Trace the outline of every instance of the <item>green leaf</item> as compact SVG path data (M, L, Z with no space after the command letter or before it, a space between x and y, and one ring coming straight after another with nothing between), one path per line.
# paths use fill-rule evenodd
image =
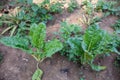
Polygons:
M91 65L92 69L97 70L95 71L99 71L105 69L105 67L103 66L92 65L94 61L95 58L101 54L103 54L113 52L119 53L117 49L116 49L119 45L119 39L114 38L115 36L114 37L110 34L109 34L105 31L99 28L99 25L96 24L90 25L88 29L86 29L84 34L80 34L78 33L74 35L76 36L74 36L70 34L74 32L70 32L75 29L71 28L72 29L67 28L63 29L65 28L60 29L64 31L61 31L62 35L64 35L66 39L64 40L63 40L65 44L63 44L68 46L65 46L63 51L66 51L65 55L69 57L70 60L79 61L81 61L82 64L87 64ZM70 25L69 25L65 23L64 22L63 26L66 25L64 26L70 27ZM66 37L67 36L64 34L70 35ZM116 37L118 38L117 35Z
M101 66L92 64L90 65L92 69L96 71L100 71L106 69L106 66Z
M42 79L43 71L41 69L37 69L33 75L32 78L32 80L42 80L41 77Z
M93 62L94 58L93 54L92 54L89 52L84 52L83 54L82 52L81 59L81 63L84 64L88 64L92 62Z
M23 10L22 10L16 15L16 19L17 17L20 21L21 20L23 19L25 15L25 11Z
M99 25L94 25L90 27L85 31L84 37L83 35L83 39L86 45L87 45L88 51L92 50L94 47L98 46L98 45L101 41L103 36L103 32L100 28L99 30L99 27L96 27Z
M24 50L28 50L29 48L28 49L29 43L28 39L24 38L26 37L13 36L14 37L4 37L0 39L0 43L5 44L3 45L9 46L14 48L18 48Z
M35 12L39 9L38 5L34 5L31 7L34 12Z
M30 34L31 42L34 47L41 48L45 45L44 44L46 37L46 25L43 23L39 23L41 24L36 25L38 24L32 24L31 28L30 29Z
M69 24L66 22L62 22L61 24L60 33L62 33L61 36L63 39L67 40L70 36L74 34L74 35L80 32L81 31L81 27L79 25L73 24Z
M32 4L33 2L33 0L27 0L28 5L29 4Z
M71 49L69 50L70 52L71 53L77 56L81 55L83 52L84 54L84 52L81 46L82 39L78 37L72 37L68 39L67 42Z
M60 51L63 47L62 43L58 40L56 39L51 41L50 41L45 44L45 50L44 48L45 54L46 57L50 57L58 51Z

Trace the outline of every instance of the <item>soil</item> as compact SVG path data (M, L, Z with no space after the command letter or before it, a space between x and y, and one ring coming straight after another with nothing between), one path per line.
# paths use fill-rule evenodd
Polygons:
M110 54L112 55L101 57L95 60L95 63L98 63L107 67L108 68L104 70L99 72L94 71L88 66L81 66L80 64L69 61L68 60L65 56L62 56L58 53L56 53L52 58L48 58L43 61L43 62L39 64L39 66L43 71L44 73L42 77L42 80L84 80L120 80L120 68L116 67L115 68L114 62L115 64L115 59L117 55L113 53ZM31 77L33 73L36 69L36 61L33 57L18 49L14 49L6 46L2 44L0 44L0 54L4 55L3 59L0 64L0 80L31 80ZM47 27L47 39L50 39L55 36L53 36L53 32L58 32L60 27L60 22L66 20L71 23L80 24L79 19L81 16L79 12L80 12L79 8L77 11L76 9L73 13L69 13L65 11L61 14L55 14L55 17L53 21L48 22ZM110 26L115 23L115 22L117 19L117 17L113 16L108 16L108 17L101 19L103 20L99 23L101 28L111 33L114 31ZM83 25L82 29L85 30L87 27ZM0 30L1 33L2 29L2 27Z

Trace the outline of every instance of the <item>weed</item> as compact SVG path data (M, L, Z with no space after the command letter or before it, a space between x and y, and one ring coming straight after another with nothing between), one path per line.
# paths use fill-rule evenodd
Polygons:
M82 18L79 18L79 20L81 24L85 24L85 25L89 26L98 22L100 22L101 18L96 16L90 15L84 15L83 13Z

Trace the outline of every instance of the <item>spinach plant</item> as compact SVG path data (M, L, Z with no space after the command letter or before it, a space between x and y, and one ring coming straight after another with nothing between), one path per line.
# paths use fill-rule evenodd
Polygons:
M69 60L75 61L76 60L75 56L74 58L72 58L74 55L75 54L69 53L69 46L67 42L67 41L71 36L76 37L74 36L81 36L82 30L81 31L81 26L80 26L76 24L70 24L67 22L62 22L61 25L60 31L59 32L60 36L60 40L63 42L64 48L60 51L62 55L66 55L67 56ZM78 35L78 34L79 34L80 35Z
M80 63L84 65L88 64L90 65L92 69L98 71L102 70L106 68L105 66L99 66L94 64L94 60L96 57L96 56L107 53L111 52L115 52L119 53L116 48L117 46L115 39L113 39L113 36L109 34L105 31L101 30L97 24L93 24L95 25L92 25L86 30L84 34L80 35L81 34L78 34L74 36L69 35L71 34L68 35L71 36L66 39L65 40L64 44L67 45L66 52L65 52L67 56L68 56L70 60L72 60L76 62L82 62ZM62 35L66 36L67 35L61 34Z
M64 0L59 0L61 1L58 0L54 1L56 0L51 1L53 0L45 0L41 3L42 7L43 7L47 9L51 14L58 13L62 12L62 11L64 7L64 2L65 4Z
M8 46L10 46L14 48L18 48L23 50L30 54L31 55L36 59L37 63L37 69L33 75L32 78L32 80L42 80L39 78L41 78L43 73L41 69L38 67L39 63L40 62L44 60L45 58L50 57L58 51L62 49L63 47L62 43L59 40L55 39L50 41L46 41L46 27L44 23L39 23L41 24L36 25L38 24L32 24L30 28L30 33L28 37L16 36L8 37L4 37L0 39L0 42Z
M66 22L61 22L61 27L59 32L60 34L61 39L63 40L67 40L69 37L74 36L78 34L80 34L81 30L81 26L80 26L76 24L69 24L69 23L65 21Z
M107 2L103 0L98 0L98 1L95 8L96 11L101 11L105 13L105 16L112 15L114 15L119 16L120 8L120 7L115 5L118 5L116 1L107 1Z
M88 15L91 15L94 11L94 6L91 1L92 0L85 0L82 2L82 6L85 11Z
M79 5L77 1L75 0L70 0L70 4L69 2L68 7L67 9L69 13L70 12L71 13L72 12L79 7Z

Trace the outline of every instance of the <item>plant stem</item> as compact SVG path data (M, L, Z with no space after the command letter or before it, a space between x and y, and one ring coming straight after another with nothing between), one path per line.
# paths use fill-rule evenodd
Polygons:
M37 69L39 69L39 61L37 61Z

